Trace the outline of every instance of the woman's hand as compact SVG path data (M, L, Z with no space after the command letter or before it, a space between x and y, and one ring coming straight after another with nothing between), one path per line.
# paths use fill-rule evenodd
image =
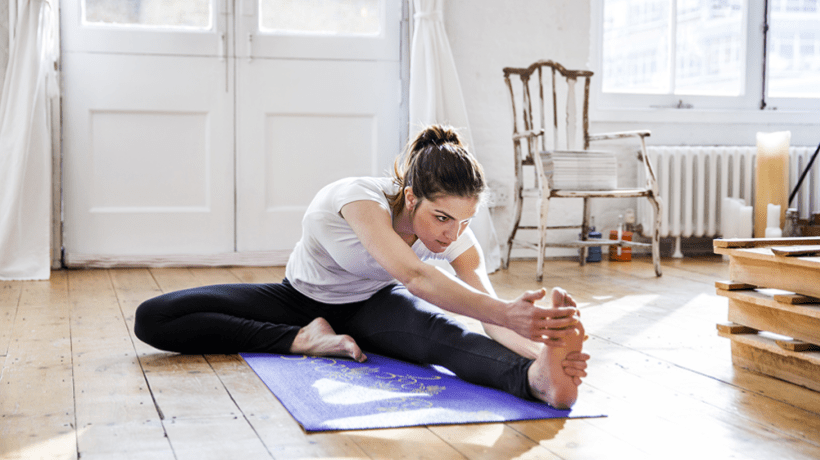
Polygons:
M505 326L525 338L551 346L565 346L567 337L576 336L578 332L574 326L579 322L579 313L572 298L567 295L563 306L555 308L546 308L535 305L534 302L543 299L547 291L543 289L536 291L527 291L515 300L508 304Z

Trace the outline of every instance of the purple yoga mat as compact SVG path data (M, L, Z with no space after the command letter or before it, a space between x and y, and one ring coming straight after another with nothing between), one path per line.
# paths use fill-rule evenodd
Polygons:
M241 353L242 357L307 432L321 431L372 429L428 425L474 423L561 418L599 417L604 415L584 409L580 402L570 410L559 410L542 403L521 399L502 391L467 383L441 367L416 365L369 353L365 364L343 359L271 354Z

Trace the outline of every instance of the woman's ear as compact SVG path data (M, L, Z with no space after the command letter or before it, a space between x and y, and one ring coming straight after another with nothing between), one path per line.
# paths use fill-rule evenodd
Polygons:
M405 187L404 189L405 199L405 203L408 210L412 212L415 207L417 203L417 199L413 193L411 187Z

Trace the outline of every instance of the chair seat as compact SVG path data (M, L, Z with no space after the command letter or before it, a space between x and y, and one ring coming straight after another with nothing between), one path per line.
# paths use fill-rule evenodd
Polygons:
M559 198L604 198L611 197L618 198L641 197L646 197L651 195L651 190L647 189L615 189L611 190L550 190L550 197ZM525 189L522 193L522 197L529 198L535 198L540 197L540 192L536 189Z
M577 197L600 198L605 198L609 197L614 198L643 197L649 196L653 193L648 189L615 189L611 190L550 190L550 197L568 198Z

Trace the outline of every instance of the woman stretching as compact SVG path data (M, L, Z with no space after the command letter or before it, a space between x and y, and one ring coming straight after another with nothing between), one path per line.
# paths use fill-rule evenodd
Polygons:
M482 250L468 227L480 204L485 187L484 172L451 128L434 125L421 132L397 161L392 178L353 178L341 180L324 187L310 204L303 219L303 233L286 266L286 278L278 284L235 284L203 287L168 293L144 302L136 311L135 332L138 338L159 349L194 354L257 352L345 357L361 362L367 359L362 349L407 361L444 366L466 381L500 389L524 398L537 398L557 408L569 408L575 401L589 356L581 352L584 333L574 300L561 289L552 290L552 309L533 305L546 295L546 290L530 291L509 302L496 297L484 267ZM480 320L490 337L471 332L445 314L441 309ZM425 258L447 260L456 273L455 277L425 262Z

